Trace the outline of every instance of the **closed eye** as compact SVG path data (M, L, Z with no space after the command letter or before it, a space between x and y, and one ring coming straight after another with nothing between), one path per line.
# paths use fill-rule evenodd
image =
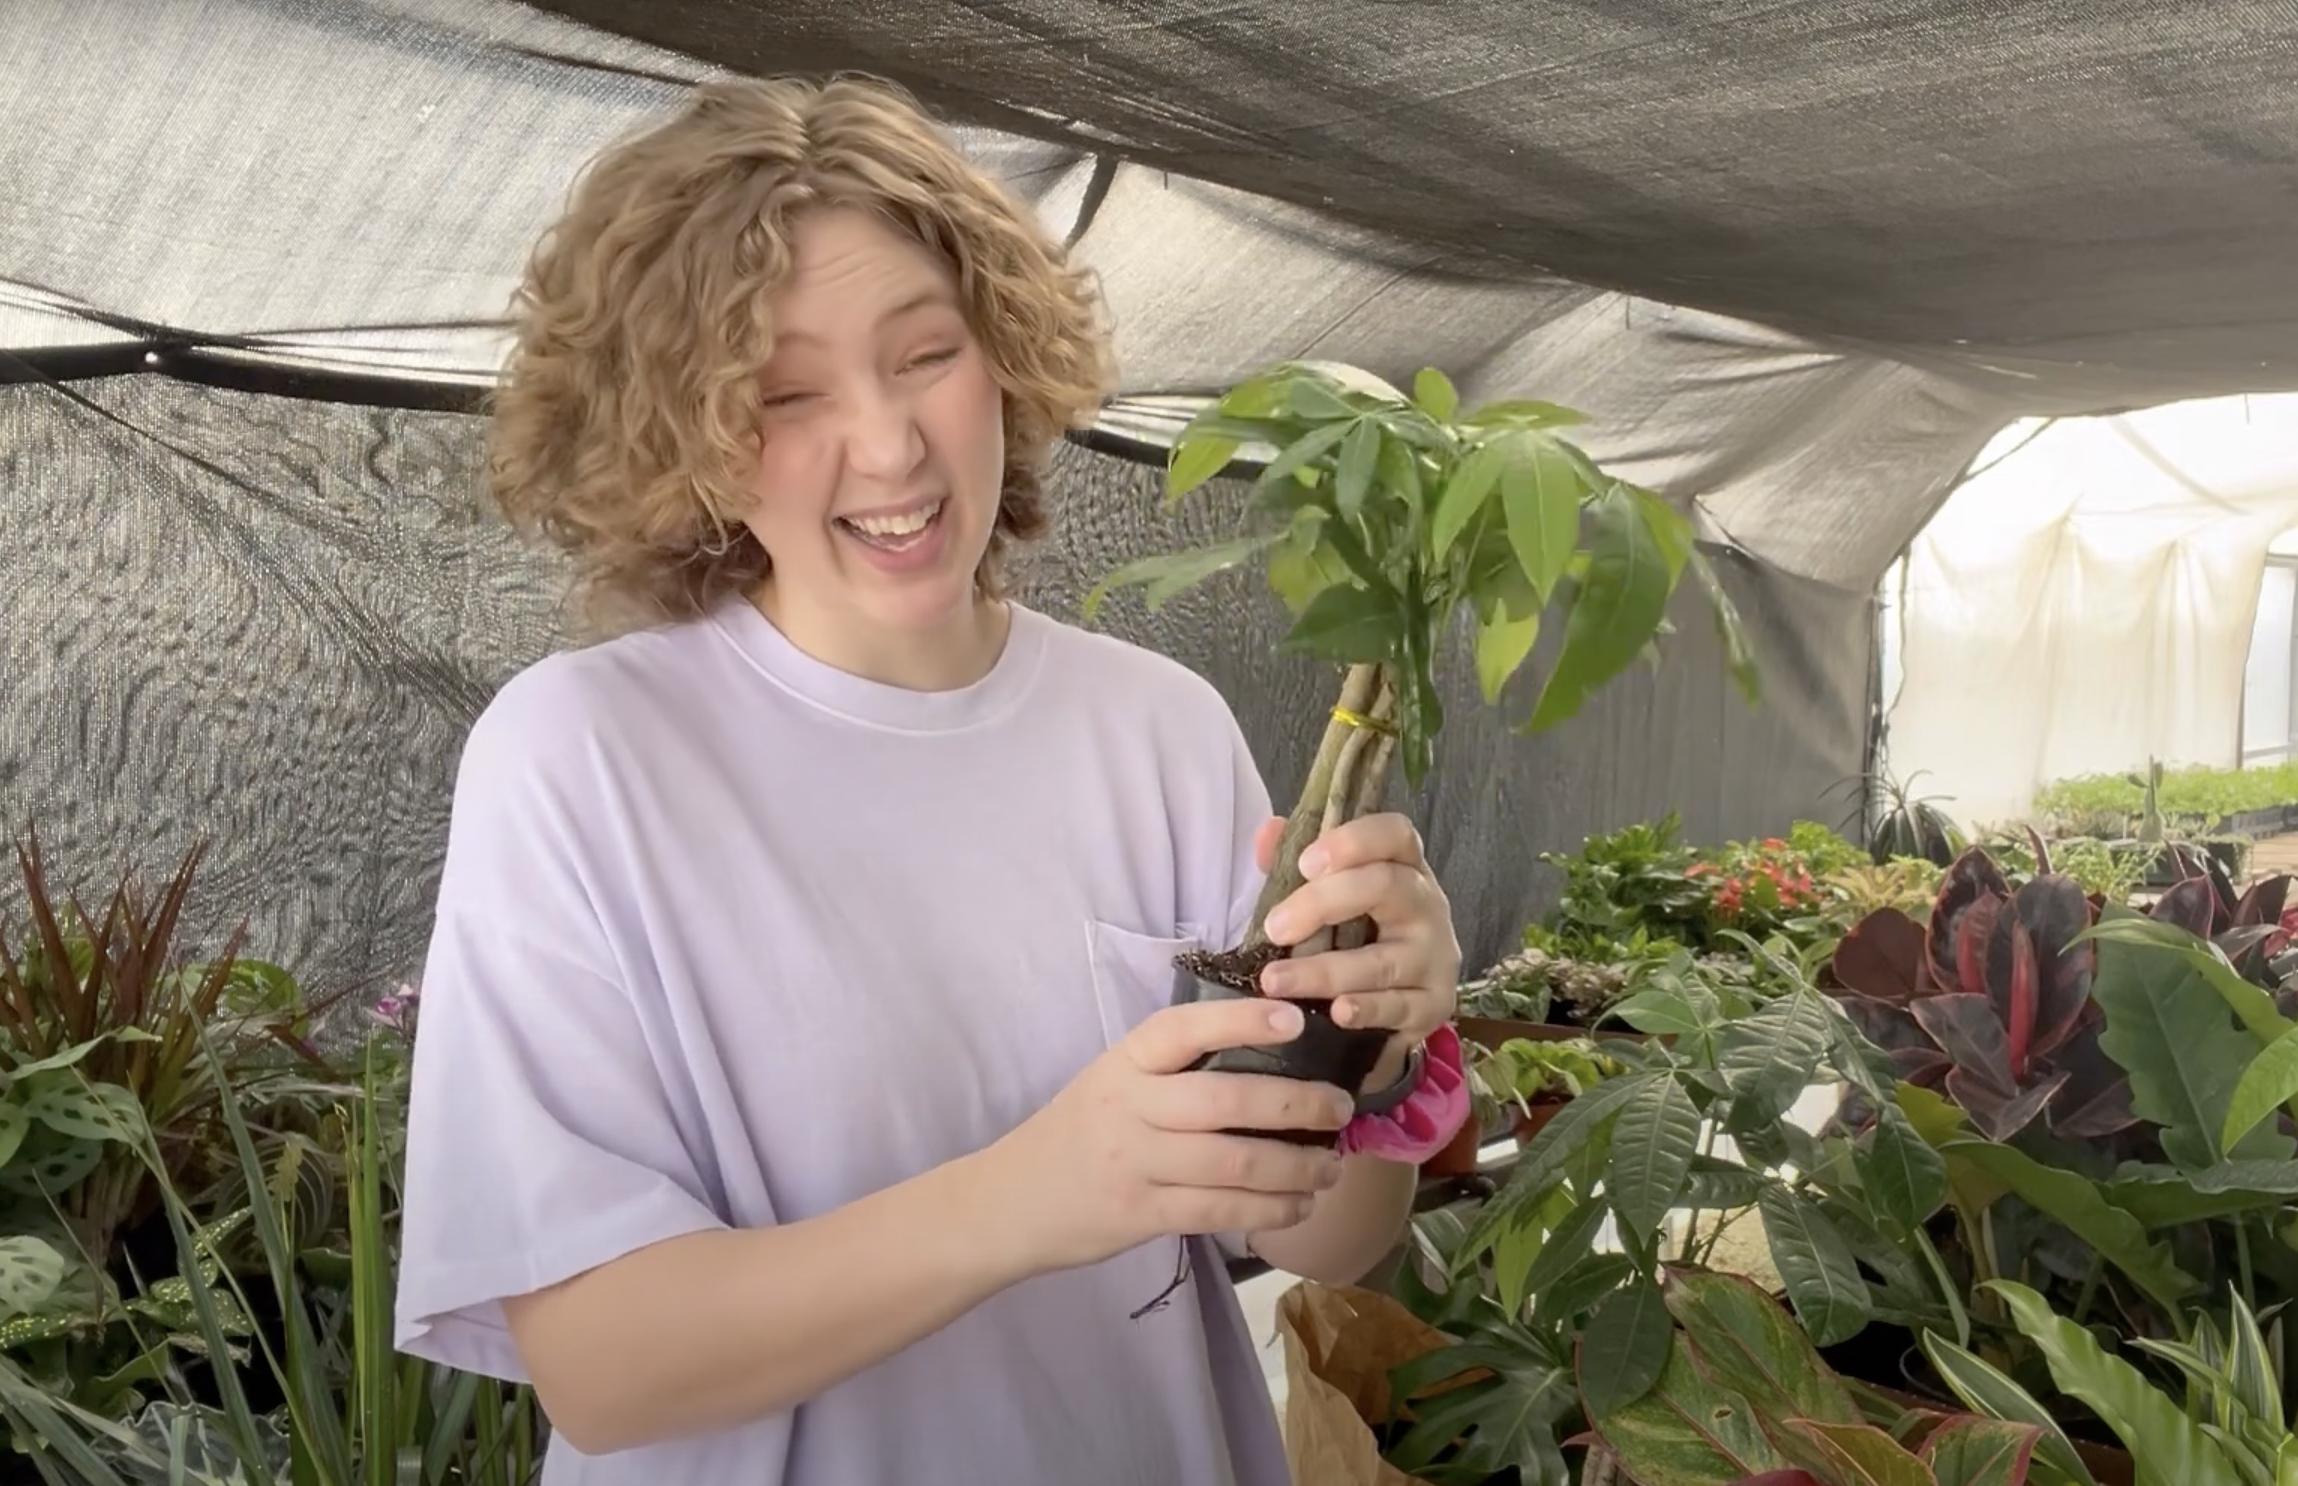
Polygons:
M765 397L760 405L767 410L784 409L802 404L817 395L809 392L788 392Z
M956 359L960 348L952 347L923 353L910 361L903 369L908 370L946 365Z

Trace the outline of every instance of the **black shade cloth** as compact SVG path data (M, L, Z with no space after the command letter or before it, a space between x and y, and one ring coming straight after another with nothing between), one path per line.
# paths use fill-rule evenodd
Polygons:
M1349 0L1260 0L1180 5L1129 0L853 5L840 0L546 0L542 8L744 72L860 67L896 78L960 118L1079 145L1317 210L1523 275L1551 275L1939 361L1980 381L2041 382L2040 395L2116 404L2298 383L2298 0Z

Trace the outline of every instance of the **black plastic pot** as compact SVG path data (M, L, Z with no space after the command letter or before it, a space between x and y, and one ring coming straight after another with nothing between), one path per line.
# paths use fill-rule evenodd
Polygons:
M1332 1021L1329 1001L1295 1001L1304 1013L1304 1030L1296 1039L1282 1044L1216 1050L1191 1066L1195 1069L1268 1075L1329 1084L1356 1096L1380 1057L1391 1034L1385 1029L1349 1029ZM1173 1004L1221 1000L1256 999L1253 994L1209 980L1177 966ZM1330 1131L1242 1131L1303 1144L1333 1145L1337 1133Z

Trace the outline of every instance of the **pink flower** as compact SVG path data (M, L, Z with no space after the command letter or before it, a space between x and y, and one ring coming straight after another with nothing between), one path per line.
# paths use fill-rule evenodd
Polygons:
M420 993L418 986L402 983L393 992L378 999L368 1012L370 1019L376 1023L408 1036L412 1035L413 1024Z

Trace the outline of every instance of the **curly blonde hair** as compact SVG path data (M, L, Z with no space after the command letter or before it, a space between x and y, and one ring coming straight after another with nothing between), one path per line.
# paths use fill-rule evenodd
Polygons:
M1001 503L978 583L997 592L997 559L1009 542L1041 534L1046 524L1038 473L1061 430L1089 420L1110 387L1110 350L1092 281L998 184L967 162L903 89L873 78L725 81L700 88L680 112L599 155L580 178L564 214L536 247L514 301L517 339L494 402L488 463L491 493L509 518L571 553L593 617L606 626L690 616L766 577L769 557L744 524L759 443L759 373L773 349L770 297L791 270L793 226L806 209L837 204L870 210L950 263L965 313L1003 393L1005 464Z

